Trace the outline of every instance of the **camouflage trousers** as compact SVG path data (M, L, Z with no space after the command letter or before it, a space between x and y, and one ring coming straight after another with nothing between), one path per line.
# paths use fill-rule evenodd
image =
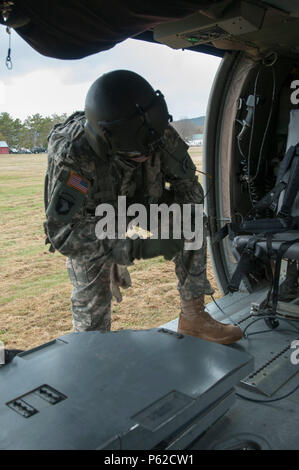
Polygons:
M87 261L82 258L67 258L67 266L69 277L74 287L71 298L74 331L80 331L99 330L104 332L110 330L111 320L111 302L112 298L111 279L114 263L113 259L98 260L94 262ZM189 250L178 253L173 260L175 265L175 270L178 281L178 290L181 298L188 300L198 297L203 294L212 294L213 290L206 276L206 236L201 249L193 251Z

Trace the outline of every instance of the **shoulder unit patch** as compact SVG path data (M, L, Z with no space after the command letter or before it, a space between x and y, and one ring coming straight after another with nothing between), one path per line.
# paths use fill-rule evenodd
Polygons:
M46 212L47 217L51 217L60 222L70 222L75 215L79 213L83 205L89 189L90 182L73 171L63 170L61 173L50 199Z

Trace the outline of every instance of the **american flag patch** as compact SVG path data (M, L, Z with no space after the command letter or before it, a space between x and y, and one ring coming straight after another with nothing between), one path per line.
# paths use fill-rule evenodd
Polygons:
M67 183L68 186L72 187L77 190L84 194L86 194L88 190L89 184L88 180L83 179L82 177L73 172L71 172L69 177Z

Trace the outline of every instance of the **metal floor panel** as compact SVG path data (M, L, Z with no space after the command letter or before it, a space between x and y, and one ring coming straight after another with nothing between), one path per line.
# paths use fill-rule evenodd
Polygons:
M290 357L292 352L291 347L291 343L299 338L299 321L286 321L283 317L278 317L280 325L277 329L271 330L265 323L262 317L251 313L251 303L258 303L265 298L268 289L262 289L255 293L241 296L229 295L224 297L216 302L230 319L238 323L248 336L246 339L244 338L235 345L231 346L240 349L244 350L249 353L254 357L254 371L246 378L242 380L241 385L255 391L271 397L299 373L299 368L291 362ZM208 305L209 312L216 318L219 319L219 315L217 315L217 307L213 302Z
M185 445L202 432L225 413L235 400L232 388L253 370L253 359L247 354L234 352L224 346L182 335L161 328L141 331L125 330L103 334L97 331L78 333L71 333L32 350L21 354L0 370L0 449L152 449L174 436L175 445Z
M282 318L278 317L280 323L278 328L274 330L269 329L262 318L251 313L251 303L258 303L265 298L267 291L266 287L253 294L238 293L228 295L216 301L223 312L212 302L206 306L210 314L219 321L228 320L238 322L241 328L249 335L237 343L226 347L240 351L246 351L254 357L254 370L238 384L237 390L241 395L260 400L276 399L291 392L299 383L299 365L291 364L291 343L299 338L299 321L286 321ZM299 389L285 399L270 403L255 403L239 398L226 415L200 438L196 440L190 448L195 449L224 449L228 448L245 449L299 449ZM176 331L177 325L177 320L168 323L167 327Z
M291 364L291 343L299 338L299 321L286 321L279 316L279 327L274 330L269 329L262 318L251 313L251 303L257 303L265 297L267 289L261 289L258 293L249 294L228 295L216 301L225 314L225 316L212 301L207 307L211 315L218 320L230 317L233 321L237 321L248 336L237 343L226 347L240 351L246 351L254 357L254 371L241 381L236 392L246 397L263 401L270 399L275 399L293 392L289 397L272 403L252 402L239 398L226 415L222 418L200 438L196 440L190 448L195 449L268 449L283 450L294 449L299 450L299 389L294 392L299 383L299 364Z
M243 450L247 449L266 450L299 450L299 390L292 395L292 400L297 400L297 404L289 398L278 402L266 404L254 403L245 401L238 398L236 402L226 414L216 423L200 438L194 441L189 448L193 450L221 450L230 449ZM248 397L253 395L247 393Z
M248 387L252 387L268 396L271 396L299 372L297 368L290 362L290 344L280 350L276 344L272 346L273 352L272 350L273 357L268 360L246 378L240 382Z

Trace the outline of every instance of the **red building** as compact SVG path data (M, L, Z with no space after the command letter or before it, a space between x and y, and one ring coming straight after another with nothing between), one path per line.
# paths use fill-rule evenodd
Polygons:
M8 154L9 152L8 146L6 142L4 141L0 141L0 154Z

